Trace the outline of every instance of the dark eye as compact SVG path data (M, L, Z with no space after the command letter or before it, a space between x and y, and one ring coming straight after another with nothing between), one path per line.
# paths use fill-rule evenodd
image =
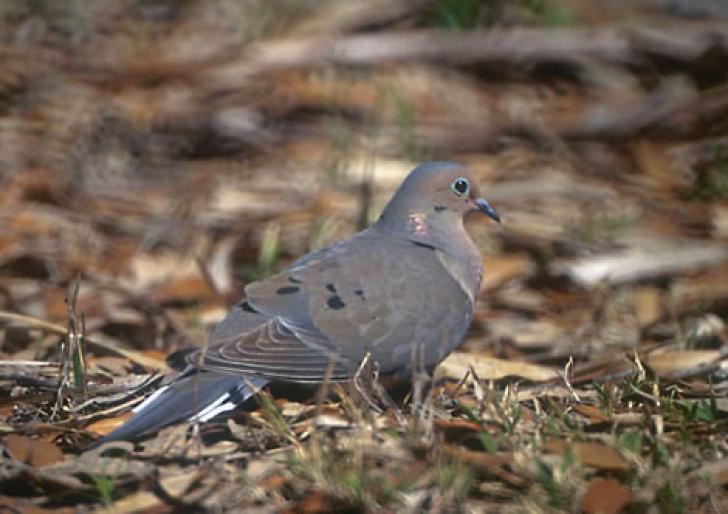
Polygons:
M465 178L458 178L452 182L451 187L454 193L460 196L466 196L469 191L469 181Z

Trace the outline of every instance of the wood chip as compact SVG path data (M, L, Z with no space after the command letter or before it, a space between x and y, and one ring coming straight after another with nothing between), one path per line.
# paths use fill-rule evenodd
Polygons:
M62 451L56 446L50 443L40 440L35 440L25 436L17 434L10 434L5 437L4 442L7 450L13 458L34 467L44 467L62 461L63 457Z
M551 440L544 443L544 448L547 452L562 454L567 451L573 452L583 465L605 470L622 471L630 469L630 465L620 453L612 448L600 443L592 442L575 442L571 443L559 440Z
M618 514L628 505L633 502L633 496L629 489L616 480L611 479L595 479L589 485L587 491L582 500L582 508L585 514Z

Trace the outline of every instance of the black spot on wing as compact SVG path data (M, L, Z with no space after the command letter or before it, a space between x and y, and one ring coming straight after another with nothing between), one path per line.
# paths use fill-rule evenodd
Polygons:
M337 295L333 295L327 299L327 303L328 307L334 310L342 309L346 306L345 302L341 299L341 297Z
M352 292L357 296L358 296L363 299L365 299L365 296L363 290L359 289L355 290Z
M294 284L301 284L302 282L302 281L292 276L288 276L288 281Z
M436 248L432 245L419 241L412 240L411 242L415 245L421 247L429 249L434 251Z
M300 288L295 286L283 286L285 287L281 287L276 290L276 294L281 295L285 295L292 294L296 293L300 291Z
M436 212L441 212L448 209L447 208L447 207L443 205L437 205L433 207Z
M333 283L329 283L325 286L327 290L335 294L337 293L337 291L335 286Z
M238 305L239 308L246 312L253 313L258 313L250 304L247 300L242 300Z

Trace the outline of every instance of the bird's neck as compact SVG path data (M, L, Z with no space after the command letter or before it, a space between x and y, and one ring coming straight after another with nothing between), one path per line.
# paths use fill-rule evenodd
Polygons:
M442 250L455 249L465 241L472 244L463 224L461 216L448 213L434 213L422 211L396 212L385 212L376 223L377 228L393 235L429 245Z
M449 270L455 277L459 281L472 292L472 297L477 295L482 277L482 262L480 253L466 230L461 216L449 216L444 213L430 213L413 211L406 214L397 219L382 217L377 223L378 227L396 237L408 240L421 245L433 248L443 255L448 263Z

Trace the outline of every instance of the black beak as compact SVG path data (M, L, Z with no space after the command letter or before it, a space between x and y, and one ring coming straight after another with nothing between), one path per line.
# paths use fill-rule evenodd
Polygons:
M495 221L499 223L501 222L501 217L493 207L485 200L481 198L477 198L474 203L480 211Z

